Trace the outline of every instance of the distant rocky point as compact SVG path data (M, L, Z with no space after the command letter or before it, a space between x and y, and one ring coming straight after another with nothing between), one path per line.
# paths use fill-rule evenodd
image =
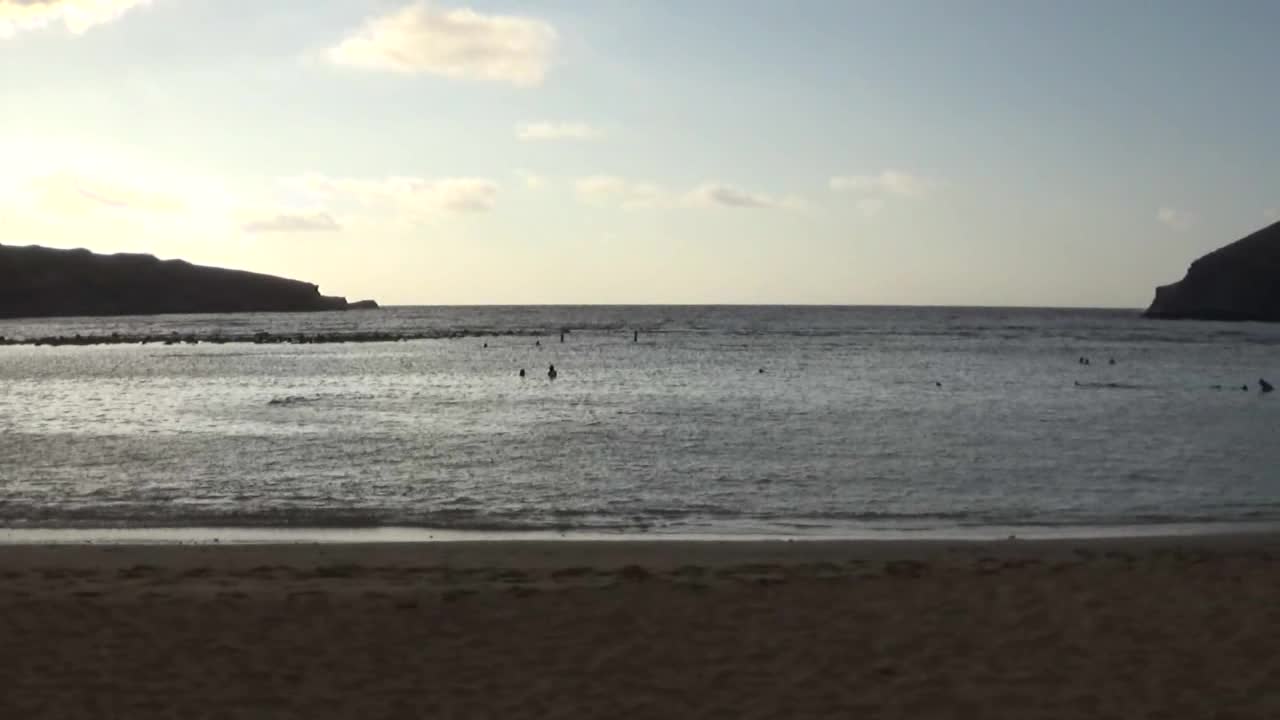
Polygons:
M33 246L20 247L0 245L0 318L259 312L298 312L377 308L372 299L349 304L344 297L324 296L314 284L257 273L193 265L181 260L162 260L144 254L96 254L84 249L62 250Z
M1144 315L1154 318L1280 322L1280 221L1195 260L1181 281L1157 288L1155 299Z

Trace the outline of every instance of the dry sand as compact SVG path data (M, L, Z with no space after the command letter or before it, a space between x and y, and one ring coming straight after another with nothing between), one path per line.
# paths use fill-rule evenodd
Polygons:
M1253 718L1280 719L1280 540L1275 536L1151 540L972 543L643 543L511 542L390 545L219 546L0 546L0 718L680 718Z

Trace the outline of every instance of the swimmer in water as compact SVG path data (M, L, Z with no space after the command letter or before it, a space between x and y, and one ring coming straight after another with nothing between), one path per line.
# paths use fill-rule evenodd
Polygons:
M553 380L557 378L558 374L553 364L549 366L548 374L548 378Z
M1259 383L1260 391L1263 393L1271 393L1274 389L1272 385L1264 379L1259 378Z
M525 369L521 368L519 372L519 376L520 378L524 378L526 377L526 373Z

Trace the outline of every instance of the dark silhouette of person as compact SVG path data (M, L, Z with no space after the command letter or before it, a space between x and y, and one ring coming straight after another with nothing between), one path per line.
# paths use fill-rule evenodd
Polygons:
M565 338L565 332L561 330L560 337L560 342L564 344Z
M526 377L526 373L525 369L521 368L519 372L519 376L520 378L524 378Z
M638 342L638 330L633 332L633 342Z
M552 380L556 379L558 375L557 371L554 364L550 364L548 372L548 378Z
M541 344L539 339L535 341L535 346L540 347Z
M1264 393L1269 393L1273 391L1274 387L1268 382L1264 379L1259 378L1259 383L1260 391Z

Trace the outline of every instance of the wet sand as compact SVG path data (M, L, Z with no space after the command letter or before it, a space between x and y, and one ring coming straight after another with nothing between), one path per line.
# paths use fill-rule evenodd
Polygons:
M482 542L379 545L159 546L0 546L0 718L379 718L388 717L564 718L1280 718L1280 535L1234 537L977 543L823 542Z

